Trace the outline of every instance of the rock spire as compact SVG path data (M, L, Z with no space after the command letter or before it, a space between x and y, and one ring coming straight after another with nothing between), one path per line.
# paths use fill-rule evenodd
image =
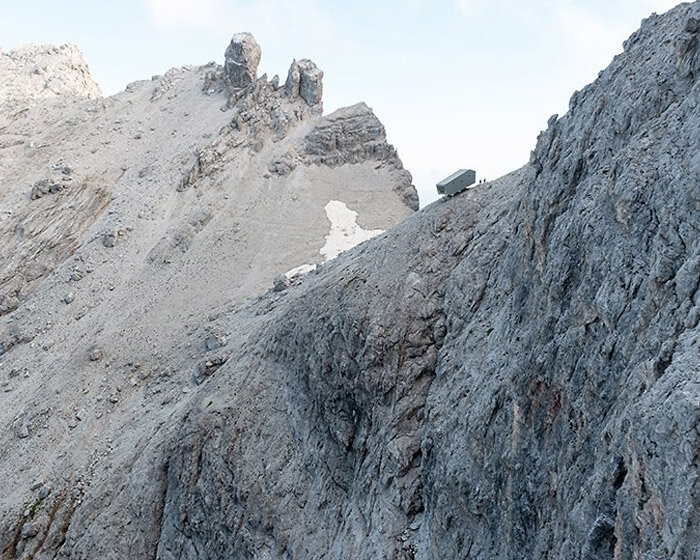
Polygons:
M257 77L257 70L261 56L261 49L251 33L245 32L235 34L225 52L224 77L227 84L234 89L241 89L251 84Z

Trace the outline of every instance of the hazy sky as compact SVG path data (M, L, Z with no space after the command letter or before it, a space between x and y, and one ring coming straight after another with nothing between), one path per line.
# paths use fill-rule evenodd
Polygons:
M407 0L122 0L118 2L87 0L0 0L0 47L6 51L23 43L75 43L84 51L94 78L107 96L123 89L129 82L164 73L169 67L223 60L223 53L234 32L251 30L263 49L259 73L278 74L284 79L292 58L312 58L324 72L324 107L326 112L363 100L372 107L387 128L389 139L398 149L405 166L412 172L423 204L436 198L435 183L458 168L473 167L481 178L493 179L524 164L550 114L566 112L570 95L592 80L622 49L622 43L652 11L663 12L678 3L673 0Z

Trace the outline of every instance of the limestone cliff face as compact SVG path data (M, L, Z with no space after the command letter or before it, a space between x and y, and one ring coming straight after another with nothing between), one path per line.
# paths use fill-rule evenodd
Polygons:
M568 114L552 121L539 140L517 194L501 210L508 227L478 228L452 279L446 283L447 332L428 400L423 446L427 504L420 543L426 553L454 557L551 558L692 558L700 552L697 529L698 417L700 237L699 83L696 62L688 62L688 45L696 43L700 2L682 5L663 16L651 16L625 44L625 50L595 82L573 96ZM500 247L497 259L487 255L492 247Z
M33 550L38 557L105 558L474 558L620 559L693 558L700 554L698 491L700 324L700 82L696 57L700 1L647 19L597 81L573 96L568 115L551 119L526 166L496 181L433 204L377 238L354 249L288 287L242 303L220 306L203 321L190 320L178 339L160 341L160 368L141 378L143 363L126 368L137 388L120 392L119 407L140 410L109 432L109 453L86 462L79 480L57 480L34 514L5 509L3 555L12 559ZM14 427L22 436L28 418L19 415Z

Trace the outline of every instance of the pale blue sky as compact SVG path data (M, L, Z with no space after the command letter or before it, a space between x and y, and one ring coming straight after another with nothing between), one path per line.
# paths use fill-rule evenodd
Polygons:
M473 167L481 178L493 179L525 163L550 114L566 112L570 95L590 81L622 50L622 42L652 11L663 12L677 3L673 0L361 0L346 2L314 0L122 0L117 2L86 0L0 0L0 48L6 51L24 43L75 43L84 51L94 78L107 96L123 89L127 83L163 73L172 66L223 60L223 53L233 32L252 31L263 50L260 72L284 78L292 58L312 58L324 71L324 105L326 112L360 101L368 103L383 122L405 165L413 174L423 204L436 198L434 183L461 167Z

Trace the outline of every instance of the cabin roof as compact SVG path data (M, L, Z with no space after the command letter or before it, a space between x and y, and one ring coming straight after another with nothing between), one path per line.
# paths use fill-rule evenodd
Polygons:
M468 172L473 172L472 170L466 169L462 169L457 171L441 181L437 183L437 187L443 187L447 185L459 177Z

